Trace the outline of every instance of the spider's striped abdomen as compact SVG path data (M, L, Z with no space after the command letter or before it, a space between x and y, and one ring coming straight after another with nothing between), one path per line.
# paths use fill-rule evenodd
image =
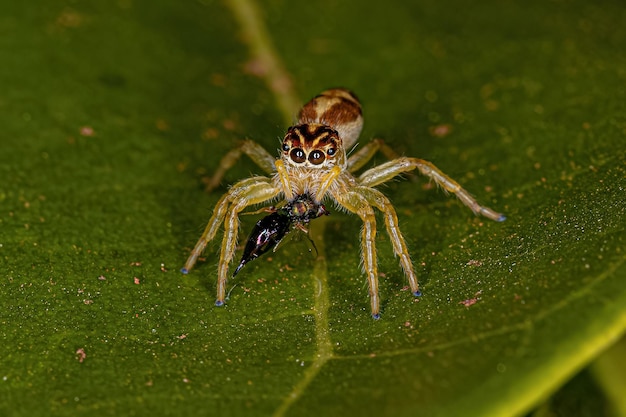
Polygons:
M352 147L358 138L363 126L363 120L362 116L361 105L357 97L350 90L339 88L326 90L305 104L299 113L298 124L320 124L328 126L337 131L345 149Z

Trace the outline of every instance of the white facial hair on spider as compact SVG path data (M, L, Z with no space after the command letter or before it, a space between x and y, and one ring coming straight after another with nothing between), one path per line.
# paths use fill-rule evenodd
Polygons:
M287 205L304 196L311 206L322 206L323 199L331 199L340 207L359 216L363 223L361 234L361 254L363 270L367 277L372 317L380 318L380 307L376 253L376 224L374 208L382 213L387 233L414 295L421 295L416 274L403 236L399 228L396 212L390 201L375 187L402 174L416 169L447 191L456 195L458 199L475 213L496 221L505 221L505 216L479 203L455 181L428 161L410 157L398 157L394 151L380 139L374 139L347 157L346 151L355 144L363 125L361 106L356 96L346 89L337 88L325 91L311 100L300 110L297 124L289 128L283 140L279 159L275 158L255 142L247 140L224 156L207 187L210 191L219 185L226 171L235 164L242 153L246 154L269 176L256 176L239 181L219 200L204 232L192 251L181 272L186 273L192 268L208 243L212 240L223 223L224 229L218 266L216 306L224 305L229 265L234 257L239 227L239 214L247 207L282 197ZM369 169L357 176L353 175L379 151L392 160ZM292 221L299 223L296 216Z

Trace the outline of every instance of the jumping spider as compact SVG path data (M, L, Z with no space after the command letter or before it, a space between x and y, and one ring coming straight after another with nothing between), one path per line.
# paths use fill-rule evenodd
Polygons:
M323 199L330 198L339 207L359 216L364 224L361 233L361 254L363 271L367 275L372 315L377 320L380 316L376 251L376 225L374 207L381 212L395 253L408 280L413 296L421 295L416 274L404 239L399 229L396 212L389 200L375 187L399 175L416 169L447 191L454 194L475 213L496 221L505 221L505 216L479 204L467 191L428 161L410 157L395 157L395 152L380 140L373 140L348 157L346 152L354 146L362 128L363 122L360 102L353 93L345 89L338 88L324 91L306 104L299 112L298 123L288 129L281 146L279 158L273 157L257 143L247 140L225 155L208 185L208 190L218 186L226 171L245 153L270 176L256 176L239 181L219 200L204 232L192 251L181 272L186 273L191 269L206 246L214 237L223 222L224 228L218 269L216 306L224 305L229 265L234 256L238 236L239 215L246 207L266 202L273 199L284 199L288 205L305 195L313 207L322 207ZM353 174L371 159L378 150L393 160L369 169L357 177ZM261 227L272 229L271 224ZM274 231L275 237L281 233Z

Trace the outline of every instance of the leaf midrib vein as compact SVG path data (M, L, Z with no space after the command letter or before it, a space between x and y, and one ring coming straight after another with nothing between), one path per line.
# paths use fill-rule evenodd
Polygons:
M253 0L226 0L225 4L233 14L240 28L244 41L248 46L251 59L263 69L261 76L271 93L275 96L275 100L286 122L290 123L300 107L301 100L296 95L291 82L291 78L274 47L259 10ZM328 323L329 300L327 283L328 279L328 268L325 255L325 246L323 237L327 222L322 218L317 221L316 226L311 232L313 240L317 242L318 257L313 270L313 275L317 280L318 288L314 295L314 308L316 343L316 352L310 365L304 372L302 378L284 398L281 403L274 412L274 416L283 416L289 409L302 395L324 366L333 356L333 352Z

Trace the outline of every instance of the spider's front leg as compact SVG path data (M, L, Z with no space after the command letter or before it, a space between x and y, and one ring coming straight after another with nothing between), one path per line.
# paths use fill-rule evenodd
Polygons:
M376 236L376 222L373 209L364 197L357 192L343 190L332 194L335 201L349 211L358 215L363 222L363 227L361 233L361 247L362 267L367 277L369 290L372 317L376 319L380 318L380 304L378 292L378 279L375 238Z
M197 242L181 271L183 274L187 274L195 264L198 258L202 253L207 245L215 236L220 225L222 224L229 205L231 204L233 200L239 199L241 194L246 190L248 186L268 180L267 178L261 177L253 177L241 181L233 186L227 193L222 196L214 208L213 213L201 237Z
M192 251L187 261L181 271L186 274L191 269L206 246L215 236L220 224L224 222L224 233L218 265L217 292L216 305L222 305L225 298L228 266L234 255L238 235L239 213L248 206L265 202L279 195L281 190L273 185L270 179L263 177L254 177L242 181L232 186L228 193L223 196L218 202L211 218L203 234Z
M221 247L220 259L218 265L217 290L217 296L215 304L219 306L224 304L226 293L226 285L228 277L228 267L234 256L237 242L239 227L239 213L244 210L248 206L265 202L274 198L281 192L271 184L263 183L248 187L242 196L233 202L226 215L224 223L224 234Z
M429 162L421 159L409 157L401 157L370 169L362 174L358 179L359 184L368 187L373 187L389 180L403 173L418 169L421 174L429 177L445 190L456 195L459 200L476 214L482 215L492 220L500 222L506 219L504 215L493 210L488 207L480 205L475 198L455 181L437 168L436 166Z

